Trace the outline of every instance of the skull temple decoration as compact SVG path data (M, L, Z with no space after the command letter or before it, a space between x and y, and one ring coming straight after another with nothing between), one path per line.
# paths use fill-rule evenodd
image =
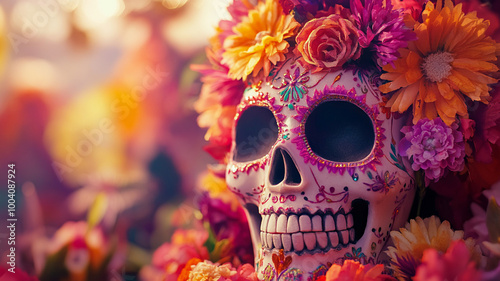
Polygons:
M226 181L230 189L238 195L246 210L250 225L259 280L305 280L323 275L332 263L341 263L347 259L354 259L364 263L382 263L382 251L388 240L390 231L403 226L408 217L415 191L412 171L406 168L396 149L401 136L400 130L407 118L386 114L378 87L379 75L354 69L312 74L297 62L297 57L290 57L287 61L274 69L274 75L269 80L247 89L238 107L234 125L232 147L226 173Z

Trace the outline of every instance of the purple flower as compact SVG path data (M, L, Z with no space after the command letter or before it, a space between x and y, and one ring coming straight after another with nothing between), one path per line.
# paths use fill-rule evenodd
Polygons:
M290 14L292 10L294 10L297 18L297 13L300 19L307 20L308 15L313 16L319 11L325 11L332 7L333 7L337 4L339 5L348 6L349 0L279 0L285 14Z
M350 5L351 11L355 18L355 21L358 26L359 32L359 42L363 50L362 58L377 64L380 68L385 65L391 63L401 55L397 52L399 48L407 47L407 42L411 40L415 40L416 36L410 29L406 27L403 18L403 10L392 10L392 6L391 1L373 0L350 0Z
M390 175L389 171L384 171L386 172L382 175L377 174L373 180L373 183L363 183L368 186L369 186L371 191L378 192L384 192L387 194L391 188L392 189L395 185L395 184L399 182L399 180L396 176L395 172L391 174Z
M399 143L399 147L400 155L409 157L412 161L412 169L416 171L421 169L424 170L427 184L431 181L436 181L443 176L446 168L452 171L460 171L464 168L465 146L462 133L458 129L458 123L453 123L449 128L439 117L433 120L425 119L419 120L416 125L403 127L400 131L406 135Z

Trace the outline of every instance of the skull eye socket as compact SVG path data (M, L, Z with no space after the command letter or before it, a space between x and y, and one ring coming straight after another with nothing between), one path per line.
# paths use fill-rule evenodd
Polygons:
M312 110L307 119L305 125L305 134L309 145L312 151L317 155L327 160L338 162L353 162L362 160L370 154L375 144L375 135L373 122L366 112L356 105L350 102L338 100L331 100L322 103Z
M268 154L278 137L279 131L278 125L273 113L269 108L261 106L250 106L241 113L235 128L235 141L236 145L233 154L233 160L239 162L244 162L256 160Z

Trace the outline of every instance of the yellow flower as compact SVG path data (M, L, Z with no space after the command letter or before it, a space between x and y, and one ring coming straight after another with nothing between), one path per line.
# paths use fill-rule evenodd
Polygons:
M6 28L5 15L3 10L1 6L0 9L0 75L3 74L4 67L7 56L8 51L6 50L8 49L7 38L6 34L7 34Z
M225 280L236 274L237 272L230 267L230 265L226 264L224 265L214 264L209 261L204 261L206 262L201 262L193 266L191 271L189 275L188 281L215 281L220 279Z
M413 104L414 123L423 118L434 119L438 116L448 125L454 122L457 114L463 117L468 116L465 100L465 95L472 100L487 103L490 89L489 85L498 81L488 75L499 70L492 62L496 61L499 53L500 47L494 40L485 34L489 25L489 21L477 18L475 13L463 14L461 4L454 6L451 0L446 0L443 7L443 0L438 0L436 6L429 0L422 15L423 23L415 23L414 30L418 39L408 43L408 48L400 50L402 57L395 62L394 66L388 64L383 69L389 73L382 74L381 78L390 81L379 88L384 93L396 91L386 105L394 112L404 112Z
M416 267L421 261L424 250L431 248L435 249L441 253L445 253L452 241L463 239L464 234L463 231L453 231L448 221L442 222L435 216L424 219L418 217L406 224L406 228L401 228L400 231L392 231L390 234L395 247L388 247L387 253L391 258L391 267L395 272L395 276L401 280L410 280L402 277L412 271L407 268L409 266L416 271ZM467 238L465 243L471 254L473 260L478 264L480 257L479 249L472 238Z
M203 191L208 191L210 197L213 198L219 199L223 202L230 205L233 212L236 212L238 207L240 206L238 199L234 193L230 191L227 185L224 177L218 176L213 170L209 169L208 173L201 178L201 182L200 187L201 185Z
M133 182L144 178L145 172L142 164L130 155L131 148L140 144L144 147L144 142L138 141L152 136L154 132L154 125L145 130L143 124L150 120L148 108L142 103L134 103L132 88L121 84L110 84L86 91L71 102L54 113L45 132L45 141L54 160L53 167L60 179L70 185L77 186L87 182L90 175L102 174L108 179L120 179L120 182ZM131 106L123 101L132 101Z
M229 76L233 79L241 79L245 80L251 73L255 77L263 70L263 75L268 75L272 66L285 59L285 54L288 52L289 44L286 40L296 34L300 24L293 17L293 15L285 15L278 1L268 0L261 2L254 9L250 11L248 16L240 23L233 28L235 34L227 37L223 44L224 50L222 62L230 67Z

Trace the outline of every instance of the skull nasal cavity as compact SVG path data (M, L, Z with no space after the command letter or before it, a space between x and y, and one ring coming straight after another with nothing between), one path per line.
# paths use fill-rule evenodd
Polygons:
M301 176L292 158L289 153L285 149L277 148L274 153L272 160L269 178L271 185L276 185L283 182L288 185L299 185L301 182Z

